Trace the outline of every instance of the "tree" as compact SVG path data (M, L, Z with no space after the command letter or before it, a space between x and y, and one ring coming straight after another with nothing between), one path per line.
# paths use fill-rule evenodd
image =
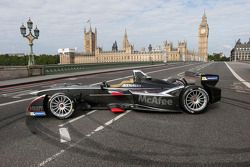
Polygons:
M28 64L28 62L29 56L27 55L23 56L19 56L15 55L3 54L5 55L0 55L0 65L7 66L23 66ZM41 54L43 55L35 56L35 60L36 64L40 65L53 64L58 64L60 61L59 55L51 55Z
M221 58L221 54L215 54L211 55L208 55L208 60L211 61L229 61L230 59L230 58L223 56Z

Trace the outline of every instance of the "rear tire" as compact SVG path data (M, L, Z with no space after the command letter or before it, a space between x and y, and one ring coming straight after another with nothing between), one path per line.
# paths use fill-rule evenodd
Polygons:
M57 93L53 95L52 95L49 100L48 105L49 110L53 116L54 116L60 119L65 119L70 117L74 112L75 108L75 103L73 99L68 96L62 93Z
M180 103L183 109L187 112L191 114L198 114L203 112L206 110L209 100L209 96L208 94L202 87L198 86L189 86L188 88L184 89L184 90L181 96Z

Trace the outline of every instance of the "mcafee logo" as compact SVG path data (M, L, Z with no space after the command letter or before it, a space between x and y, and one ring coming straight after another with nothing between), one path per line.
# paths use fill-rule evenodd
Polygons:
M165 98L161 96L157 97L156 96L152 97L145 96L141 95L139 95L139 102L144 103L159 105L173 105L173 100L171 99L165 99Z

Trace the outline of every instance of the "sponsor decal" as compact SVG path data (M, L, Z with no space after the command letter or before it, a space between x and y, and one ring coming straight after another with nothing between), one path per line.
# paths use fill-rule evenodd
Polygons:
M207 78L206 77L202 77L201 81L202 80L207 80Z
M142 103L145 103L159 105L173 105L173 100L171 99L167 99L161 96L157 97L157 96L152 97L141 95L139 95L139 97L138 101Z
M216 76L205 76L207 77L204 76L200 79L204 81L207 80L218 80L218 77Z
M30 109L32 112L36 112L43 111L43 109L44 111L43 106L31 106Z
M37 112L28 112L25 114L32 116L39 116L37 117L42 116L46 116L46 113L44 111L41 111Z
M141 85L137 84L123 84L122 87L141 87Z
M42 112L36 112L34 113L36 117L37 116L45 116L46 115L44 111L40 111Z
M216 76L211 76L206 78L209 80L218 80L218 77Z

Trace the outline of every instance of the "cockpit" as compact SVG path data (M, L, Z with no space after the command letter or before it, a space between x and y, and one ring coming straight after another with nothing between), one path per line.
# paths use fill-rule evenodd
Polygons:
M133 78L134 82L140 82L145 79L150 79L152 78L140 70L133 70Z
M140 85L139 85L142 81L142 80L146 79L150 79L152 78L140 70L133 70L133 73L132 78L128 79L129 80L124 80L120 83L118 84L110 85L111 88L129 87L140 87Z
M188 73L187 74L189 74L187 78L185 77L179 79L180 78L169 78L165 80L157 79L153 78L140 70L133 70L133 74L132 77L117 84L110 85L106 82L103 82L103 87L120 88L136 88L155 87L172 87L178 85L184 85L188 84L187 80L185 79L194 79L194 77L192 76L190 76L190 74L194 75L192 72ZM185 76L186 76L186 74L185 72Z

